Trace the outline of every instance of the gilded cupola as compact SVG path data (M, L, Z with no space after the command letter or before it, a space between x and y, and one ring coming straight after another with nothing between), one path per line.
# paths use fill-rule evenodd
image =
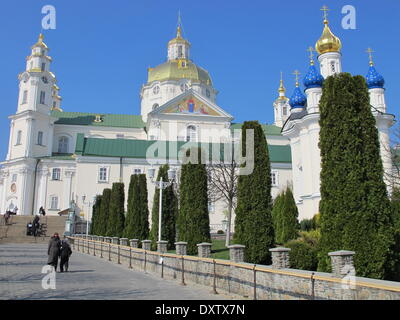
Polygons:
M319 54L323 54L329 52L340 52L340 50L342 46L341 42L339 38L333 34L329 27L329 23L327 19L327 13L328 9L325 5L321 10L325 11L324 12L324 28L321 36L317 42L315 46L316 50Z

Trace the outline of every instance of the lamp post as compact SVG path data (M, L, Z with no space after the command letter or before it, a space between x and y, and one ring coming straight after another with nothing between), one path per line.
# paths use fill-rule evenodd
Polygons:
M92 205L93 204L94 204L96 197L93 197L93 201L85 202L86 198L86 195L83 195L82 198L82 203L85 204L83 205L88 204L88 212L86 224L86 234L88 237L89 229L89 211L92 210L93 210Z
M161 227L162 221L162 191L168 187L171 186L175 179L176 175L176 171L173 169L168 170L168 182L164 182L162 177L161 176L159 181L154 181L155 172L155 168L149 168L148 171L148 175L151 180L151 181L156 187L156 188L160 189L159 204L159 220L158 241L162 241L161 235L162 225Z

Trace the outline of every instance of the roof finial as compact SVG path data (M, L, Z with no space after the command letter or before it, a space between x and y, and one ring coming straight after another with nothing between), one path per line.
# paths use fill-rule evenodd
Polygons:
M373 64L372 52L375 52L370 48L369 48L365 51L368 53L369 57L369 62L370 66L373 66L374 62Z
M324 24L327 24L328 22L327 18L328 14L327 12L331 10L325 5L320 9L320 10L324 12L323 14L324 16Z
M299 87L299 81L298 83L299 77L299 76L301 73L297 70L296 70L291 74L295 75L296 81L296 87Z
M310 65L314 65L314 56L313 52L315 51L312 46L308 46L310 47L306 50L311 54L309 55L310 61Z
M278 90L279 94L280 97L284 97L285 96L285 92L286 90L283 84L283 74L284 73L280 72L280 85Z
M177 34L176 38L182 38L181 33L181 14L179 9L178 13L178 17L177 30Z

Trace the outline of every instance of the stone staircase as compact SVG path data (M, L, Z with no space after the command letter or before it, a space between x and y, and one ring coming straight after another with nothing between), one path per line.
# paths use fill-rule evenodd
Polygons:
M52 235L56 232L58 232L61 238L63 236L65 228L66 216L49 216L41 217L40 223L47 223L47 230L45 238L43 236L35 238L35 237L26 235L26 228L27 224L33 221L34 216L13 216L10 220L8 225L4 225L3 216L0 216L1 220L0 227L0 244L9 243L34 243L47 242Z

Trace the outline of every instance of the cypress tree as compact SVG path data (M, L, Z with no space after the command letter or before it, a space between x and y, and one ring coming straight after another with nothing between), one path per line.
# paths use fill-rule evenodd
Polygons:
M169 250L174 248L175 239L176 233L176 221L178 208L178 204L176 196L173 189L172 185L162 191L162 232L161 230L162 240L168 241L168 248ZM154 245L158 240L159 218L159 210L160 190L156 189L153 200L152 217L152 222L150 235L150 239L153 240ZM165 165L160 167L157 178L159 182L162 176L164 182L168 181L168 174L169 166Z
M122 237L124 228L125 220L125 210L124 206L125 204L124 183L113 183L110 200L109 211L109 216L107 230L107 235L113 237Z
M240 175L238 182L238 192L236 213L234 242L246 246L244 260L248 262L262 264L270 264L271 258L269 248L273 247L275 235L274 234L272 217L271 178L270 162L269 157L266 138L260 124L256 121L250 121L244 123L242 127L242 149L243 157L252 150L246 150L246 138L248 129L252 129L254 133L254 168L252 173L248 175Z
M107 230L109 214L109 209L111 193L111 189L107 188L106 187L103 191L102 196L102 200L101 202L99 211L100 211L98 222L96 222L96 228L97 232L96 233L101 236L106 236L107 234Z
M197 244L204 242L211 242L210 229L210 225L208 209L208 193L207 195L208 181L206 165L201 163L201 149L197 150L198 156L198 163L192 163L190 162L182 165L181 172L180 195L180 202L178 220L178 228L179 240L188 242L187 250L188 254L193 255L197 253ZM197 152L191 148L188 152Z
M274 229L275 239L275 243L280 244L282 244L281 240L281 236L279 235L281 228L282 215L281 214L285 199L285 193L283 190L282 192L278 194L274 201L272 211L271 211Z
M281 229L279 243L285 243L290 240L296 239L298 235L299 226L298 219L298 210L294 198L292 191L288 186L284 195L284 201L281 213L281 223L280 225Z
M134 198L133 194L137 188L138 180L138 176L134 174L130 176L130 182L128 192L127 214L126 217L124 231L124 237L129 239L133 239L134 221L133 213L135 204L133 200L134 200ZM140 239L143 240L145 239Z
M375 120L370 107L368 90L364 78L360 76L352 77L348 72L326 78L324 85L323 92L320 102L320 140L319 145L321 153L321 199L320 204L321 238L318 269L322 271L330 271L330 261L327 252L339 250L352 250L356 252L354 259L355 268L358 276L377 278L384 278L392 266L390 259L390 248L393 243L393 231L391 217L391 210L385 184L383 180L383 168L379 148L379 143Z
M129 190L127 222L125 227L124 236L128 238L133 238L141 240L147 239L149 235L149 224L148 197L146 176L147 175L143 174L138 175L132 175Z
M97 195L94 203L92 209L92 219L90 231L90 234L95 235L98 233L100 217L100 211L102 195Z

